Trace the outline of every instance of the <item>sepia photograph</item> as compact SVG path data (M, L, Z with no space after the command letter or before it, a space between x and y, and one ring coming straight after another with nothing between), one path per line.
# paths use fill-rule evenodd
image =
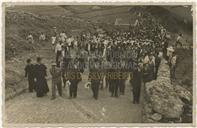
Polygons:
M150 4L138 5L130 3L126 4L104 4L75 4L45 4L39 4L27 3L23 4L11 3L3 3L3 56L3 93L3 125L32 125L43 124L48 125L52 124L71 125L77 124L79 127L85 124L89 125L104 124L102 125L113 124L125 124L129 125L142 124L163 124L163 126L175 124L192 126L196 122L194 115L195 109L194 94L195 88L194 76L195 62L193 52L195 36L194 15L194 7L193 3L156 4L158 5Z

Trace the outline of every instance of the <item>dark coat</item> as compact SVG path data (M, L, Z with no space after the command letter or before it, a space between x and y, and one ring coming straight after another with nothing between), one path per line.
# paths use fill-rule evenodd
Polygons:
M70 65L66 72L66 78L71 82L71 86L73 84L78 84L82 79L81 73L82 73L79 67L79 65L76 66L78 67L74 67L75 64L73 63L68 64Z
M28 64L25 68L25 77L28 77L28 79L34 79L35 75L35 65L31 64L29 66Z
M154 78L154 65L152 64L147 64L149 65L145 65L147 66L145 70L144 68L143 77L143 81L145 82L149 82L153 80Z
M43 64L36 64L35 67L35 72L36 84L36 88L37 96L40 97L44 96L48 91L49 93L49 90L46 78L45 78L47 75L46 71L47 69L45 65Z
M141 86L142 78L142 73L140 71L136 70L134 70L133 73L132 81L132 85L133 87L137 87Z
M32 92L33 90L34 88L35 90L35 80L34 82L35 74L35 65L31 64L29 66L28 64L25 68L25 77L28 77L29 91Z

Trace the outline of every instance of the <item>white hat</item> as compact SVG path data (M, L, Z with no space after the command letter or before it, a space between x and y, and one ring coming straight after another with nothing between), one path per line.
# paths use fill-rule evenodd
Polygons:
M166 49L169 51L174 52L174 48L171 46Z

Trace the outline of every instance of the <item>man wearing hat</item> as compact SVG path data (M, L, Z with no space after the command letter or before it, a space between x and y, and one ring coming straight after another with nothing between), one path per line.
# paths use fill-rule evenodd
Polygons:
M61 69L57 67L56 68L56 64L54 61L52 64L51 70L50 68L50 72L52 77L52 96L51 100L54 100L56 97L56 87L57 87L59 95L62 96L62 86L61 73Z

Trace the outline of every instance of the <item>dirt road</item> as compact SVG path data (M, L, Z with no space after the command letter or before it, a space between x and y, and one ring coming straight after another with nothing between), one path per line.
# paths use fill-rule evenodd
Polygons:
M85 89L83 85L84 81L79 84L79 90L77 99L68 99L66 87L63 92L65 93L63 97L56 96L58 97L54 100L50 100L51 96L51 92L48 93L48 96L41 98L36 97L35 93L29 93L27 92L21 95L16 97L13 99L6 102L5 109L6 107L5 114L6 112L5 119L5 123L89 123L93 122L95 123L99 122L106 123L132 123L141 122L141 105L136 105L132 104L131 93L129 85L127 84L126 93L123 97L122 94L119 98L115 98L111 97L107 90L101 90L99 93L99 99L95 101L92 97L92 93L91 90Z
M122 95L118 98L109 97L111 96L107 89L100 90L99 95L99 99L94 101L91 90L85 89L83 84L88 81L83 80L79 83L78 90L78 95L77 99L68 99L68 92L67 88L63 89L63 97L58 97L54 100L50 100L51 96L51 82L49 79L48 83L50 88L48 95L42 98L37 98L35 93L30 93L26 92L10 100L6 101L5 108L5 123L100 123L136 123L141 122L141 108L142 108L141 104L138 105L132 104L132 99L130 83L126 82L126 91L125 95ZM44 62L47 66L48 70L50 67L50 62L53 57L54 60L54 56L52 56L51 52L46 49L40 49L38 54L42 55L44 58ZM87 71L82 75L87 75L88 73Z

